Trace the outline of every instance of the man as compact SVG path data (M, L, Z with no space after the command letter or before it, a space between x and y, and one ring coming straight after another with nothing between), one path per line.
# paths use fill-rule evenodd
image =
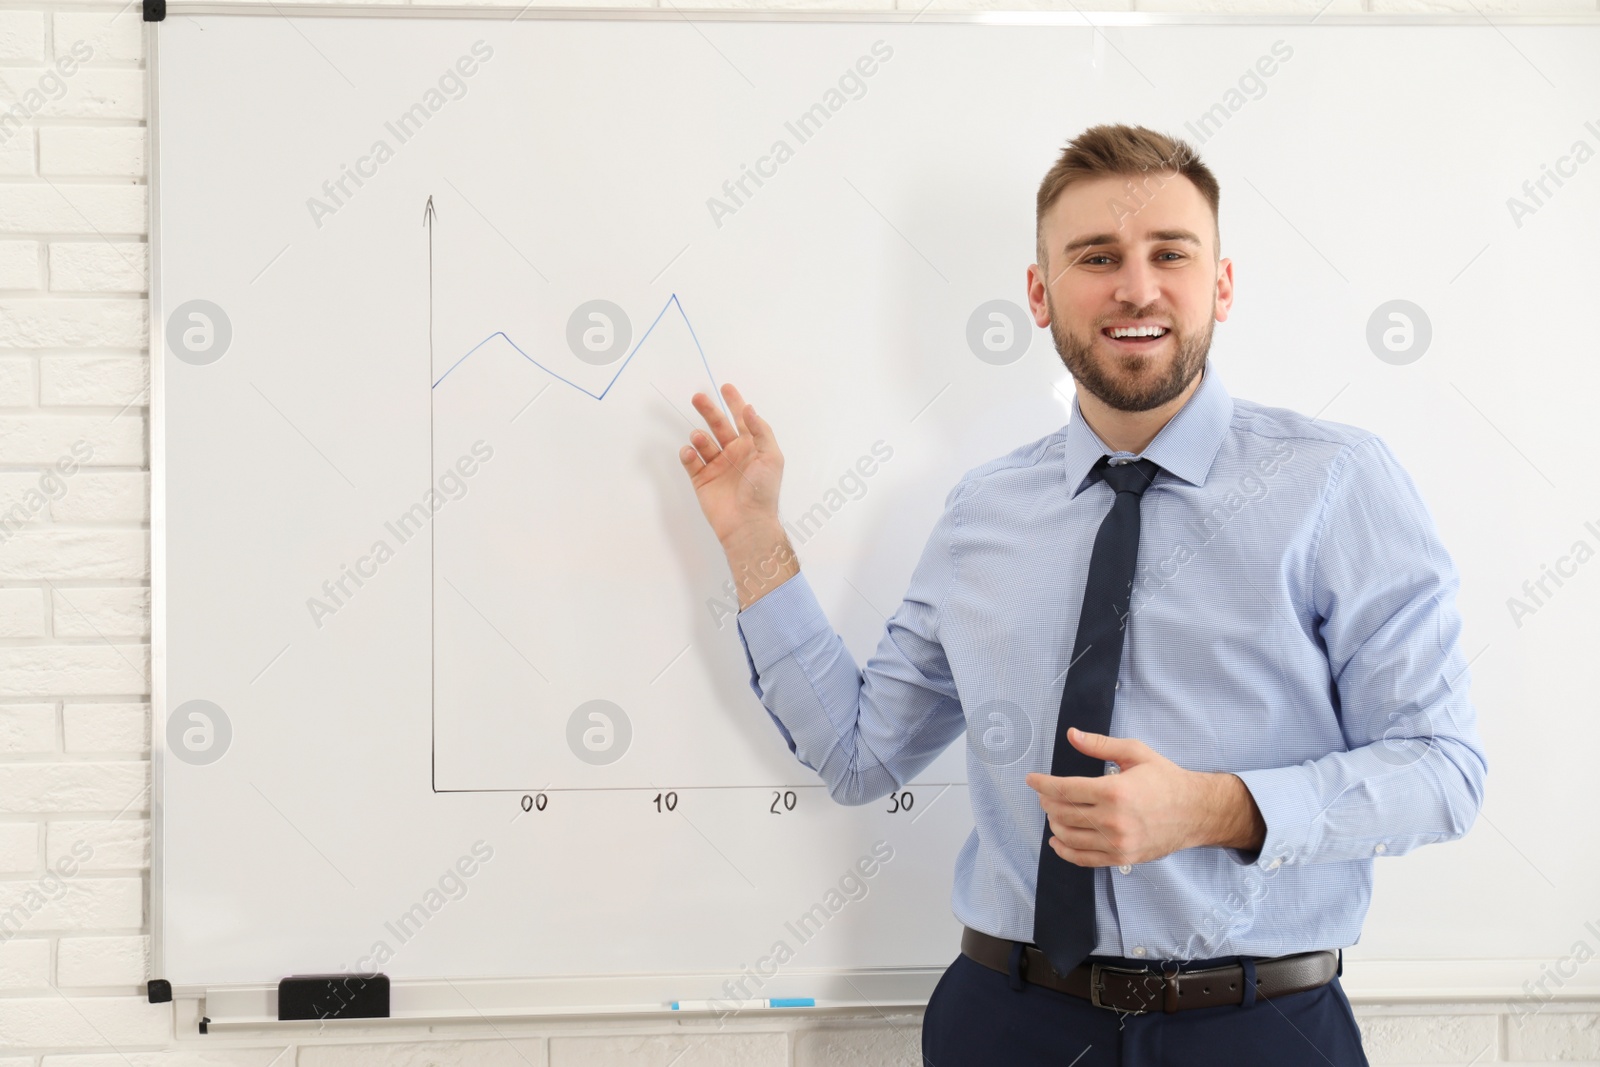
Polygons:
M902 786L964 732L975 828L958 856L952 907L967 930L923 1017L926 1064L1199 1065L1366 1064L1359 1031L1337 976L1369 906L1373 858L1463 836L1481 805L1486 767L1459 642L1458 574L1412 481L1377 435L1228 396L1207 357L1215 322L1225 321L1233 300L1232 261L1220 258L1217 181L1189 146L1141 127L1095 126L1068 144L1038 190L1036 263L1027 269L1029 303L1077 383L1066 427L966 473L949 494L901 604L863 673L822 614L777 519L782 458L771 426L725 384L732 424L703 393L693 399L716 439L696 430L679 456L736 578L752 686L796 754L843 803L865 803Z

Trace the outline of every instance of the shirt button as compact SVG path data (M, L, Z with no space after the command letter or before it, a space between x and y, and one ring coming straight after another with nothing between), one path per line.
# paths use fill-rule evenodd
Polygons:
M1125 865L1122 865L1118 868L1121 873L1126 874L1131 873L1131 865Z
M1380 843L1375 846L1374 852L1379 853L1384 853L1386 850L1386 846L1384 843Z
M1114 686L1114 689L1119 690L1120 690L1120 681L1117 681Z
M1140 957L1144 956L1146 951L1143 946L1135 946L1132 951L1134 956Z

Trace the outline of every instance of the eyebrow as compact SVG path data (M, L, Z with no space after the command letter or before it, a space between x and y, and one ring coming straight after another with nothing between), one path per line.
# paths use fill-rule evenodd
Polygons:
M1174 241L1183 241L1194 245L1198 248L1203 248L1203 243L1193 232L1183 229L1154 230L1148 235L1149 239L1157 242ZM1086 248L1103 245L1114 245L1118 243L1117 235L1110 233L1103 233L1088 236L1069 242L1062 251L1067 254Z

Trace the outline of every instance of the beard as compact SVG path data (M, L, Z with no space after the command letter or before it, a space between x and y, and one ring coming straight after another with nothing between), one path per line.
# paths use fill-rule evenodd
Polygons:
M1214 321L1208 321L1203 334L1186 334L1175 325L1170 328L1176 350L1163 374L1160 368L1160 357L1152 354L1122 357L1095 352L1096 341L1104 336L1096 330L1086 341L1067 329L1057 314L1047 289L1046 300L1051 318L1051 333L1059 355L1074 379L1108 407L1125 412L1147 411L1160 406L1180 395L1204 366L1212 340ZM1125 316L1131 318L1152 317L1150 312Z

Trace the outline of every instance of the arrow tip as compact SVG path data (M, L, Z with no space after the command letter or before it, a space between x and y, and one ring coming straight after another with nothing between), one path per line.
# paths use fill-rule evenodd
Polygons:
M427 225L430 220L436 215L431 194L430 193L425 206L423 224Z

